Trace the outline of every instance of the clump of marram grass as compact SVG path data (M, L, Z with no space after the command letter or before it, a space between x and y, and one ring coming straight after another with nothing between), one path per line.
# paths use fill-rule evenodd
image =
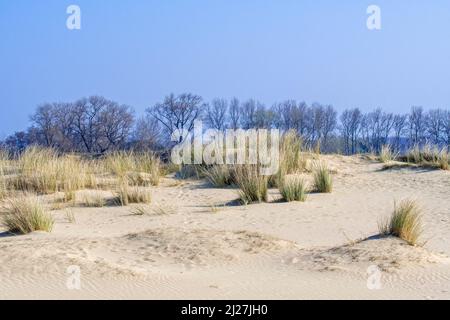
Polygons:
M234 172L236 183L240 190L239 192L240 200L243 204L247 204L257 202L268 201L268 177L261 174L260 171L260 167L257 165L253 165L247 164L245 165L238 165L234 167L235 172Z
M439 161L438 159L440 169L445 170L449 170L450 165L450 161L449 154L447 150L448 149L443 148L440 153L439 156Z
M280 148L280 170L285 174L294 174L303 171L306 165L306 161L302 156L302 148L303 142L301 138L295 130L290 130L282 136Z
M37 231L42 231L51 232L54 224L53 218L51 214L47 213L43 205L37 197L24 196L19 197L8 200L6 204L2 209L3 213L2 218L2 224L6 227L9 232L25 234Z
M66 209L65 212L65 216L68 223L72 223L72 224L76 223L76 219L74 214L72 210L68 209Z
M379 222L379 232L383 235L390 235L398 237L404 240L411 245L418 245L418 241L423 232L422 222L421 219L422 215L421 210L415 201L411 200L402 200L399 205L395 204L393 213L389 219Z
M43 194L48 194L60 191L77 190L84 188L85 184L86 164L80 158L73 155L67 155L61 156L54 150L49 148L31 147L25 150L18 158L17 162L18 170L18 175L12 180L12 184L15 189L26 192L28 191Z
M181 179L199 179L203 177L204 176L203 169L202 165L196 164L183 164L180 169L177 173L176 176Z
M201 169L207 180L215 187L221 188L222 187L228 186L233 184L233 177L232 173L230 169L231 167L227 165L215 165L208 167L205 169Z
M127 206L129 204L142 203L146 204L151 203L151 195L149 191L145 189L141 188L137 186L130 187L126 185L122 185L118 192L117 196L119 204L123 206Z
M83 206L91 208L99 208L104 207L108 204L104 196L100 193L96 192L91 192L93 193L88 193L84 194L81 201Z
M333 184L332 176L328 167L326 163L322 162L319 162L314 164L313 169L314 185L314 189L316 192L325 193L330 193L332 192Z
M437 146L433 146L429 144L427 144L421 149L419 145L415 145L413 148L409 149L406 155L402 161L406 161L409 163L413 163L419 166L445 170L448 170L450 166L449 157L449 153L447 149L443 147L440 151Z
M386 162L394 161L396 158L397 157L392 148L390 145L383 145L380 152L379 156L379 160L383 163L388 163Z
M0 200L1 200L6 197L8 191L7 188L7 184L5 176L5 169L8 161L8 157L7 153L1 150L0 151Z
M407 162L418 164L424 161L423 160L423 159L421 151L419 145L415 145L414 147L409 149L407 152L406 156Z
M161 171L161 166L159 158L152 153L147 152L143 153L139 153L119 151L108 154L104 162L106 170L117 176L120 181L130 180L131 184L145 186L152 185L157 186L159 182Z
M287 176L283 181L279 189L282 196L284 200L290 202L294 201L298 201L302 202L306 201L307 195L307 188L306 183L304 179L298 176Z
M132 208L131 208L130 212L134 215L137 216L141 216L149 214L149 211L143 206L137 206Z
M152 213L155 215L169 215L176 214L178 210L179 209L175 206L168 203L155 203L153 207L152 208Z
M281 137L279 153L279 168L277 173L269 177L269 187L280 187L283 182L284 176L291 174L296 174L306 170L307 164L306 158L302 152L303 142L302 138L298 134L295 130L290 130Z

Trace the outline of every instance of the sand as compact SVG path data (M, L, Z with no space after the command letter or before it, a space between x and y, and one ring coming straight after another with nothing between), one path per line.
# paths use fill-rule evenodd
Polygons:
M164 178L160 186L151 188L153 204L143 206L90 208L58 208L51 212L57 222L51 234L39 232L27 235L13 236L4 232L0 234L0 299L227 299L450 299L450 172L406 168L382 171L382 165L364 157L324 156L335 172L333 194L310 194L306 203L280 203L278 190L269 191L272 202L238 207L233 202L237 197L236 189L214 189L204 181L178 181L170 177ZM425 228L424 247L413 247L396 238L377 237L377 222L392 212L394 200L413 198L423 207ZM71 275L67 273L69 266L78 266L80 271L80 289L74 289ZM140 216L133 214L137 207L142 207L148 213ZM77 222L70 222L67 218L67 210L71 211Z

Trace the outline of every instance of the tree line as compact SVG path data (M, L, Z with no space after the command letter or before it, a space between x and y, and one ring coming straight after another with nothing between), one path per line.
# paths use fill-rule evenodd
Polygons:
M352 154L363 152L379 152L383 145L389 144L396 150L400 152L409 147L428 143L450 149L450 110L438 108L425 111L423 107L412 107L408 114L397 114L379 109L364 114L359 108L346 109L339 115L333 106L315 103L311 105L293 100L288 100L268 106L258 101L252 99L240 102L236 97L229 100L218 98L206 103L199 95L187 93L179 95L169 94L163 101L148 108L143 116L137 117L132 107L97 96L83 98L71 103L47 103L40 105L30 117L30 127L24 131L17 132L0 142L0 146L13 152L19 152L29 145L40 145L57 149L63 152L78 152L94 154L102 154L114 150L132 149L141 150L165 150L184 138L174 142L169 139L173 133L192 130L196 120L203 120L207 127L223 131L227 129L276 128L285 131L293 129L302 137L306 146L313 148L320 148L321 152Z

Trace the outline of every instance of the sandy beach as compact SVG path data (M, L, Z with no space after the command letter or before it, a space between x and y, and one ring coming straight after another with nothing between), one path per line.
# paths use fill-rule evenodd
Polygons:
M383 165L364 156L334 156L322 156L333 170L334 189L332 194L310 194L306 202L279 202L280 195L277 189L269 190L269 203L236 205L237 190L233 188L216 189L203 180L178 180L171 176L164 177L158 187L151 187L152 204L124 207L87 208L83 207L55 208L51 211L56 223L52 233L37 232L15 236L3 231L0 236L0 299L267 299L450 299L450 171L405 168L401 169L382 170ZM414 247L397 238L377 236L379 219L391 215L395 202L407 198L414 199L423 209L424 231L424 247ZM69 266L78 266L80 271L80 289L70 288ZM380 270L380 286L372 289L373 270ZM77 193L103 192L106 198L110 192L82 190ZM146 211L143 215L133 214L138 208ZM75 220L69 221L68 210Z

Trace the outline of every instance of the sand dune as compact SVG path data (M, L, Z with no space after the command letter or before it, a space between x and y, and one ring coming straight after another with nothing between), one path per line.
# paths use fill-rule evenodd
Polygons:
M382 165L362 157L324 156L334 171L335 188L332 194L311 194L306 203L267 203L244 206L232 205L237 190L212 188L203 181L184 181L177 184L173 178L165 178L161 186L152 189L153 202L147 207L149 214L141 216L132 215L132 207L71 208L77 223L68 223L64 208L52 211L57 223L52 234L37 233L21 236L13 236L3 233L0 239L0 298L52 298L173 299L217 299L322 299L371 299L450 299L450 172L411 169L381 170ZM396 238L376 238L378 219L391 213L394 201L409 197L415 199L423 206L427 242L424 247L413 247ZM68 277L67 266L78 265L81 271L81 290L69 290L66 285ZM374 265L381 271L381 289L369 290L370 270ZM270 190L270 199L275 200L279 197L278 190ZM151 209L165 208L165 212Z

